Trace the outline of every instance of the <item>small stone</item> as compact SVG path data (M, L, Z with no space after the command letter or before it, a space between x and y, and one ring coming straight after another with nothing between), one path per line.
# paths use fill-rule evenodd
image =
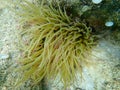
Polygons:
M114 25L114 22L110 21L109 21L105 23L105 26L110 27Z
M82 12L84 12L90 9L90 7L86 5L84 7L83 5Z
M7 90L7 88L5 86L1 89L3 90Z
M102 0L93 0L91 1L95 4L98 4L102 2Z
M5 59L9 58L9 55L7 54L0 54L0 59Z

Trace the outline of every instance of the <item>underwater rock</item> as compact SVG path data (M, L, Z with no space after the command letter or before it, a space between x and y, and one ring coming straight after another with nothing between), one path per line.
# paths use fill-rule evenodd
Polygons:
M114 22L110 21L109 21L105 23L105 26L110 27L114 25Z
M9 58L9 55L7 54L0 54L0 59L5 59Z
M91 1L95 4L98 4L102 2L102 0L93 0Z

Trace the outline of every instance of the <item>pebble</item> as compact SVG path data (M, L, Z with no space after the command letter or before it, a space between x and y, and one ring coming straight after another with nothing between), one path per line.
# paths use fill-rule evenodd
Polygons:
M2 90L7 90L7 87L3 87Z
M93 0L91 1L95 4L98 4L102 2L102 0Z
M114 25L114 22L110 21L109 21L105 23L105 26L110 27Z
M9 58L9 55L7 54L0 54L0 59L5 59Z
M83 5L82 11L84 12L90 9L90 7L86 5L84 7Z

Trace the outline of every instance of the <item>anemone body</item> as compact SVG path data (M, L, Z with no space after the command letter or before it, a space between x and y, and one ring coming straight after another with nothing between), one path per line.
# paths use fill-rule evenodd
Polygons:
M65 8L63 11L57 3L57 8L55 8L50 4L45 4L43 1L38 5L25 1L24 3L20 4L20 13L18 14L21 17L20 22L22 26L20 35L23 37L28 35L29 37L29 41L26 45L24 41L23 47L24 57L22 57L19 61L20 65L16 68L23 73L22 82L31 79L36 83L40 82L45 76L47 79L56 78L58 74L60 75L61 79L65 85L69 85L71 82L75 80L76 75L76 71L82 72L82 69L84 65L88 62L85 58L91 50L94 44L94 35L92 35L91 29L84 24L84 23L73 21L66 13Z

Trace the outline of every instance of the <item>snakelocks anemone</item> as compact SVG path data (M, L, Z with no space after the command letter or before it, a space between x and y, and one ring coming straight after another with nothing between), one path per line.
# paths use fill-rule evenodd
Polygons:
M92 33L92 29L82 22L73 20L72 19L71 17L67 15L65 8L61 8L59 4L60 3L56 3L56 7L54 9L53 4L49 3L47 3L43 0L40 1L42 2L38 4L34 4L30 2L23 0L23 2L18 4L19 8L19 12L17 13L20 17L20 23L22 26L20 32L21 38L22 36L21 40L24 41L23 38L27 37L29 38L27 42L23 42L21 45L22 49L24 55L18 60L18 66L16 70L14 71L18 71L22 72L22 77L18 84L22 83L30 79L36 84L42 80L43 78L52 79L56 78L58 74L59 76L60 74L61 80L64 84L64 86L68 86L75 80L76 76L76 72L82 73L82 69L86 64L90 62L86 57L90 54L92 48L95 44L95 37Z

